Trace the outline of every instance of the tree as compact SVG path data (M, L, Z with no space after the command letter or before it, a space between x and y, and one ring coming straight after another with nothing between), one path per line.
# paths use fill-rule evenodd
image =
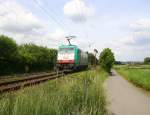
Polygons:
M13 39L3 35L0 35L0 75L5 74L16 73L25 72L42 71L51 70L53 69L55 64L56 64L57 56L57 50L55 49L50 49L46 47L39 46L34 44L23 44L19 46L16 43Z
M10 38L6 36L2 35L0 35L0 60L8 60L6 61L14 59L15 56L16 58L17 50L17 45L15 41L14 41Z
M57 56L57 50L53 49L49 49L45 47L34 45L36 44L24 44L20 46L19 49L20 60L21 64L26 72L31 71L37 71L48 70L53 69L56 62Z
M115 61L114 55L112 51L110 50L112 49L106 48L101 52L101 53L99 57L99 63L102 68L108 72L110 72L113 65Z
M18 59L18 47L16 43L13 39L3 35L0 35L0 74L11 73L17 70L17 66L18 66L16 63Z
M146 57L144 60L145 65L146 64L150 64L150 57Z

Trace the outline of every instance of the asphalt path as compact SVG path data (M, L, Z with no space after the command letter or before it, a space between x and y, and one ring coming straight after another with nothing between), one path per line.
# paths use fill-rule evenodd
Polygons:
M136 87L123 78L122 76L118 75L116 71L114 70L112 70L112 74L114 74L108 78L105 83L106 93L107 94L108 108L110 115L150 115L150 97L146 95Z

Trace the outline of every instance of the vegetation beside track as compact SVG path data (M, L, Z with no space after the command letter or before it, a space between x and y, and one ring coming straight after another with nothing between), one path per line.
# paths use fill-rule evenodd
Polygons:
M150 90L150 65L141 65L127 66L123 65L125 66L116 66L115 69L117 70L119 74L123 75L126 79L130 81L137 86L138 86L144 89L149 90Z
M70 115L78 115L76 114L83 115L107 115L105 96L102 84L105 79L108 75L107 73L102 70L98 69L99 70L92 70L84 72L77 73L70 75L67 76L69 77L65 77L55 80L49 81L38 86L29 87L16 92L1 95L0 98L0 114L9 115L9 114L16 115L34 115L32 114L41 115Z
M2 35L0 35L0 76L1 74L0 78L3 75L12 75L22 73L29 73L36 72L49 71L53 70L55 65L56 65L57 55L57 50L55 49L45 47L36 45L34 44L24 44L18 45L12 38ZM93 53L89 53L88 56L89 65L93 65L93 64L97 63L97 60Z
M26 44L18 45L13 39L3 35L0 35L0 75L13 74L20 73L37 72L51 70L53 69L55 64L56 64L57 50L55 49L50 49L46 47L38 46L34 44Z

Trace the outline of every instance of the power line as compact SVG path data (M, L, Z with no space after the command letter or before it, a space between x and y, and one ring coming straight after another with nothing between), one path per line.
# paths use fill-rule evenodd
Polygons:
M60 22L47 11L47 9L46 9L40 5L40 4L37 0L33 0L33 1L45 14L50 18L58 25L64 30L65 29L64 24L63 24Z
M58 18L56 19L60 19L59 20L67 30L71 30L68 28L68 24L67 26L61 18ZM48 9L50 9L52 14L56 17L58 16L56 12L51 8ZM44 2L47 4L48 4L46 1ZM57 7L57 9L58 9L58 8Z

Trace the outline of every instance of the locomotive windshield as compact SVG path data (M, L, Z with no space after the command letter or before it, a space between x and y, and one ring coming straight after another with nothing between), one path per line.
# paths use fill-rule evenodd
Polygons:
M68 60L71 61L69 60L73 61L74 59L75 53L74 55L75 51L74 53L74 48L59 48L58 53L58 58L56 59L63 61L64 62L65 60L65 63L67 59ZM67 60L67 62L68 62L68 61Z
M58 52L59 53L61 54L66 53L73 53L74 52L74 48L60 48Z

